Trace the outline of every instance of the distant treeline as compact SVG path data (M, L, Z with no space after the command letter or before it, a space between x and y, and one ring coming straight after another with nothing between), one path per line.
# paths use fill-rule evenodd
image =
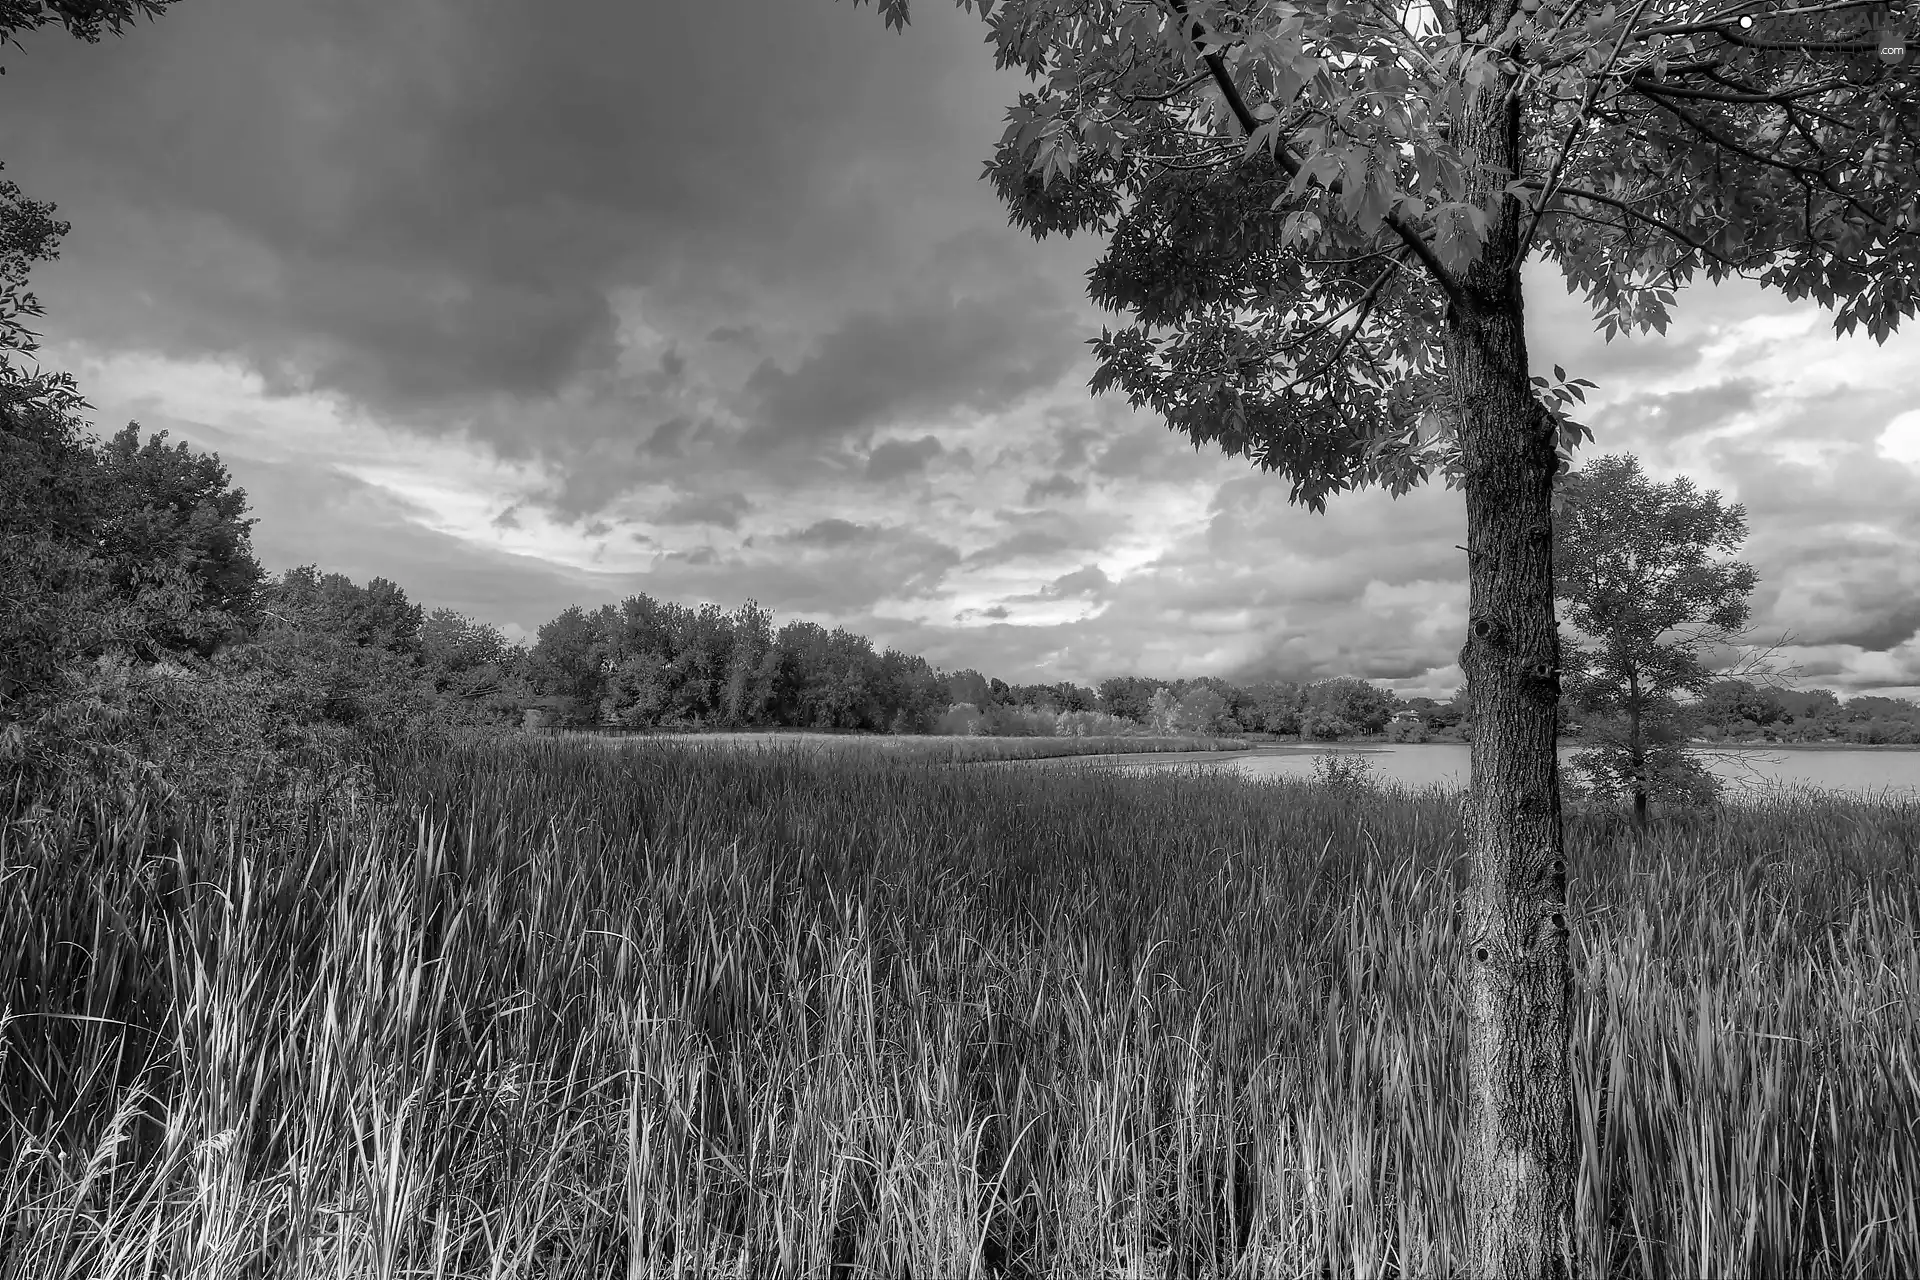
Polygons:
M404 732L542 726L647 730L780 728L905 733L1036 735L1136 733L1263 734L1327 741L1383 734L1394 740L1466 739L1472 731L1469 699L1400 698L1359 678L1234 683L1214 676L1174 681L1119 675L1091 687L1071 683L1013 684L974 670L947 671L843 628L775 619L753 601L731 612L635 597L590 612L574 606L544 624L531 644L511 644L498 628L445 608L426 613L400 586L378 577L363 585L308 565L269 577L252 555L245 498L215 457L129 427L108 440L88 439L77 421L0 393L0 671L0 784L70 773L222 778L235 771L330 776L355 745ZM1920 707L1907 700L1779 691L1723 680L1693 705L1693 734L1711 740L1920 742Z
M364 586L307 565L261 582L257 623L247 645L290 690L304 690L302 710L323 719L372 726L426 713L449 724L650 730L765 729L1014 735L1130 732L1270 735L1322 742L1382 736L1401 741L1465 741L1473 722L1469 697L1403 699L1362 679L1340 677L1313 682L1263 681L1240 685L1215 676L1176 680L1117 675L1090 687L1069 682L1013 684L975 670L939 671L920 656L875 645L858 632L797 620L776 627L771 613L752 601L729 613L712 604L688 606L639 595L591 611L572 606L540 628L532 645L513 645L498 628L444 607L427 613L394 584L378 577ZM1881 696L1841 700L1828 690L1786 691L1727 679L1695 704L1693 732L1708 740L1920 743L1920 704Z
M1804 742L1839 741L1861 745L1920 745L1920 703L1907 699L1862 695L1843 701L1826 688L1798 691L1757 686L1745 680L1719 680L1693 707L1696 733L1707 740Z
M908 733L1035 733L1140 729L1163 733L1262 734L1326 741L1383 735L1402 740L1463 740L1471 731L1471 705L1463 690L1447 700L1399 697L1363 680L1343 676L1314 682L1263 681L1240 685L1215 676L1173 680L1117 675L1091 687L1070 682L1012 684L972 669L942 672L917 655L875 647L864 635L800 620L775 628L770 613L751 601L730 614L711 604L690 607L637 595L589 613L574 606L541 628L533 646L510 646L498 630L447 610L436 611L421 624L421 656L441 698L486 699L501 711L532 709L536 724L642 729L781 728ZM1695 704L1694 729L1701 738L1886 743L1920 742L1920 703L1880 696L1841 700L1828 690L1786 691L1726 679Z
M868 637L799 620L774 628L771 614L752 601L730 613L710 604L691 607L638 595L589 613L573 606L539 629L535 643L520 652L495 629L449 611L436 611L421 627L423 660L447 689L517 690L538 724L639 729L781 728L909 733L1035 733L1143 730L1211 734L1259 732L1330 739L1383 732L1408 705L1363 680L1341 678L1311 683L1265 682L1243 687L1212 676L1179 681L1116 676L1092 688L1067 682L1014 685L974 670L938 671L922 657L890 648L877 651ZM1423 700L1435 731L1451 730L1462 718L1459 705Z

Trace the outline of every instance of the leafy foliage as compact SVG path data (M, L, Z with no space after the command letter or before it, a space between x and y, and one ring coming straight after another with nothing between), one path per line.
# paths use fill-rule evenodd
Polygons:
M246 491L231 487L231 478L215 454L194 452L183 441L168 449L164 430L141 441L138 423L130 423L100 448L100 482L110 498L94 531L113 588L137 596L141 584L177 578L189 585L190 596L175 613L149 621L150 643L140 655L151 661L163 652L190 649L209 657L216 647L249 630L257 618L262 571L250 548Z
M85 436L79 419L35 401L30 387L0 385L0 602L0 736L7 759L49 761L67 726L89 723L56 714L58 706L99 694L100 662L121 653L147 662L206 655L252 626L259 569L251 554L244 491L232 490L218 458L164 445L160 436L142 446L134 423L103 445Z
M357 647L383 649L410 656L421 653L422 608L409 602L403 589L383 578L375 577L362 588L343 575L323 572L309 564L288 571L264 594L261 611L271 625L289 629L328 632Z
M236 785L352 784L355 756L375 741L444 724L422 648L420 612L396 585L376 579L363 589L344 577L303 566L267 583L251 549L247 501L218 459L129 426L105 442L87 436L79 419L36 400L28 387L0 386L0 634L0 765L7 782L52 805L62 796L127 786L167 801L231 793Z
M1438 469L1458 480L1457 416L1438 335L1496 221L1520 220L1510 273L1538 247L1587 298L1604 333L1664 328L1675 291L1703 268L1710 280L1740 274L1832 309L1840 333L1860 325L1881 342L1917 305L1920 106L1909 62L1888 65L1856 6L1722 6L1695 0L1644 0L1630 7L1582 3L1367 6L1255 0L984 1L997 66L1024 69L1037 87L1020 95L987 171L1015 223L1038 237L1090 230L1107 243L1090 276L1090 297L1134 321L1095 340L1095 392L1116 387L1187 435L1289 478L1294 499L1318 509L1330 493L1371 483L1400 493ZM1490 173L1472 103L1502 94L1518 141L1514 169ZM1557 372L1538 399L1564 454L1590 434L1565 413L1589 383ZM890 27L908 21L906 0L884 0Z
M1651 798L1694 803L1717 794L1713 777L1684 749L1690 725L1677 695L1703 693L1714 678L1703 657L1736 641L1747 623L1757 574L1751 566L1728 558L1746 537L1745 509L1724 503L1717 492L1700 493L1688 477L1656 485L1629 454L1597 458L1564 480L1563 509L1555 528L1556 593L1567 603L1566 619L1584 641L1563 649L1564 689L1595 746L1575 759L1601 793L1628 795L1643 820Z

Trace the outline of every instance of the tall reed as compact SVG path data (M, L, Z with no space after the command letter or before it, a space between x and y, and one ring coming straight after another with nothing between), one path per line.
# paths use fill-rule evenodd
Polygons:
M960 768L922 759L542 742L388 753L375 767L376 800L333 800L270 827L244 808L163 829L159 814L103 797L76 839L59 822L11 826L0 840L1 1276L447 1276L1449 1276L1460 1253L1457 1177L1462 1011L1452 987L1461 840L1447 798L1237 778ZM1580 1168L1569 1259L1577 1276L1920 1275L1920 1100L1912 992L1920 973L1919 806L1800 800L1680 819L1643 843L1620 821L1581 817L1570 829L1579 1009L1573 1044Z

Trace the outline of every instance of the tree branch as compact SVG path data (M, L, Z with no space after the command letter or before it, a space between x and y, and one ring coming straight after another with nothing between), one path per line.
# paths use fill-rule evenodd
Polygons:
M1768 93L1724 93L1707 90L1687 88L1637 78L1626 82L1626 86L1646 94L1711 101L1734 104L1781 103L1789 102L1801 97L1815 96L1846 85L1847 81L1837 80Z
M1759 50L1799 52L1871 52L1879 46L1873 41L1769 41L1757 40L1740 33L1737 28L1726 28L1715 33L1728 43Z
M1649 95L1656 105L1669 112L1714 144L1766 167L1778 169L1804 181L1816 180L1827 192L1840 198L1876 226L1887 230L1889 224L1851 195L1836 188L1823 171L1795 164L1763 155L1719 135L1708 124L1676 104L1660 100L1657 96Z
M1361 299L1359 312L1333 351L1319 367L1309 373L1300 375L1289 381L1277 394L1284 395L1298 386L1329 374L1336 366L1348 347L1366 323L1377 300L1379 286L1394 273L1390 270L1382 272ZM1378 365L1373 364L1377 374ZM1373 363L1369 352L1369 363Z
M1388 211L1383 221L1422 262L1450 301L1464 302L1464 294L1460 284L1440 260L1420 232L1395 211ZM1222 56L1216 53L1206 53L1201 55L1235 118L1249 137L1258 129L1260 122L1251 112L1235 84ZM1275 146L1273 155L1290 178L1297 177L1301 164L1283 144ZM1184 23L1188 22L1186 0L1166 0ZM1338 182L1326 185L1331 192L1338 186ZM1191 31L1199 31L1198 24L1192 24Z
M1305 382L1309 382L1328 373L1335 367L1367 320L1376 302L1382 285L1395 274L1399 266L1398 262L1390 262L1368 287L1356 304L1352 304L1342 312L1358 307L1358 313L1331 355L1314 371L1294 377L1278 394L1283 395Z
M1679 243L1736 271L1741 270L1740 264L1700 242L1694 240L1678 228L1661 219L1633 208L1624 201L1601 193L1563 185L1556 193L1573 198L1585 199L1615 207L1628 216L1663 232ZM1531 188L1539 188L1545 185L1537 180L1522 180L1520 185Z
M1125 94L1115 93L1115 98L1129 103L1148 102L1165 102L1177 97L1209 79L1211 75L1211 71L1198 73L1189 77L1162 94Z
M1559 180L1577 139L1584 128L1602 79L1610 73L1623 47L1632 24L1646 8L1650 0L1640 0L1633 15L1624 26L1601 72L1589 80L1578 114L1569 129L1535 206L1528 224L1516 247L1509 269L1516 270L1526 259L1542 216L1558 187Z

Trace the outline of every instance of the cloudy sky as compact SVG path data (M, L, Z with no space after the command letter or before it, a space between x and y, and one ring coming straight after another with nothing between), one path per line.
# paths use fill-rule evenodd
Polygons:
M104 432L131 420L218 453L251 497L262 562L392 578L428 607L452 606L525 636L570 603L593 607L638 592L842 624L951 668L971 666L1020 682L1115 675L1368 676L1411 694L1453 689L1467 591L1459 494L1344 495L1322 517L1288 507L1285 487L1085 388L1101 316L1083 296L1091 242L1035 242L1012 227L980 174L1022 80L994 70L977 19L925 0L904 36L840 0L721 0L658 6L595 0L184 0L167 17L91 47L46 30L1 56L6 175L74 224L59 262L37 269L45 365L75 372ZM1596 380L1595 451L1631 450L1660 478L1685 473L1747 504L1759 636L1788 634L1806 685L1920 694L1920 333L1837 339L1826 314L1743 283L1684 292L1668 335L1605 343L1550 265L1528 275L1532 358Z

